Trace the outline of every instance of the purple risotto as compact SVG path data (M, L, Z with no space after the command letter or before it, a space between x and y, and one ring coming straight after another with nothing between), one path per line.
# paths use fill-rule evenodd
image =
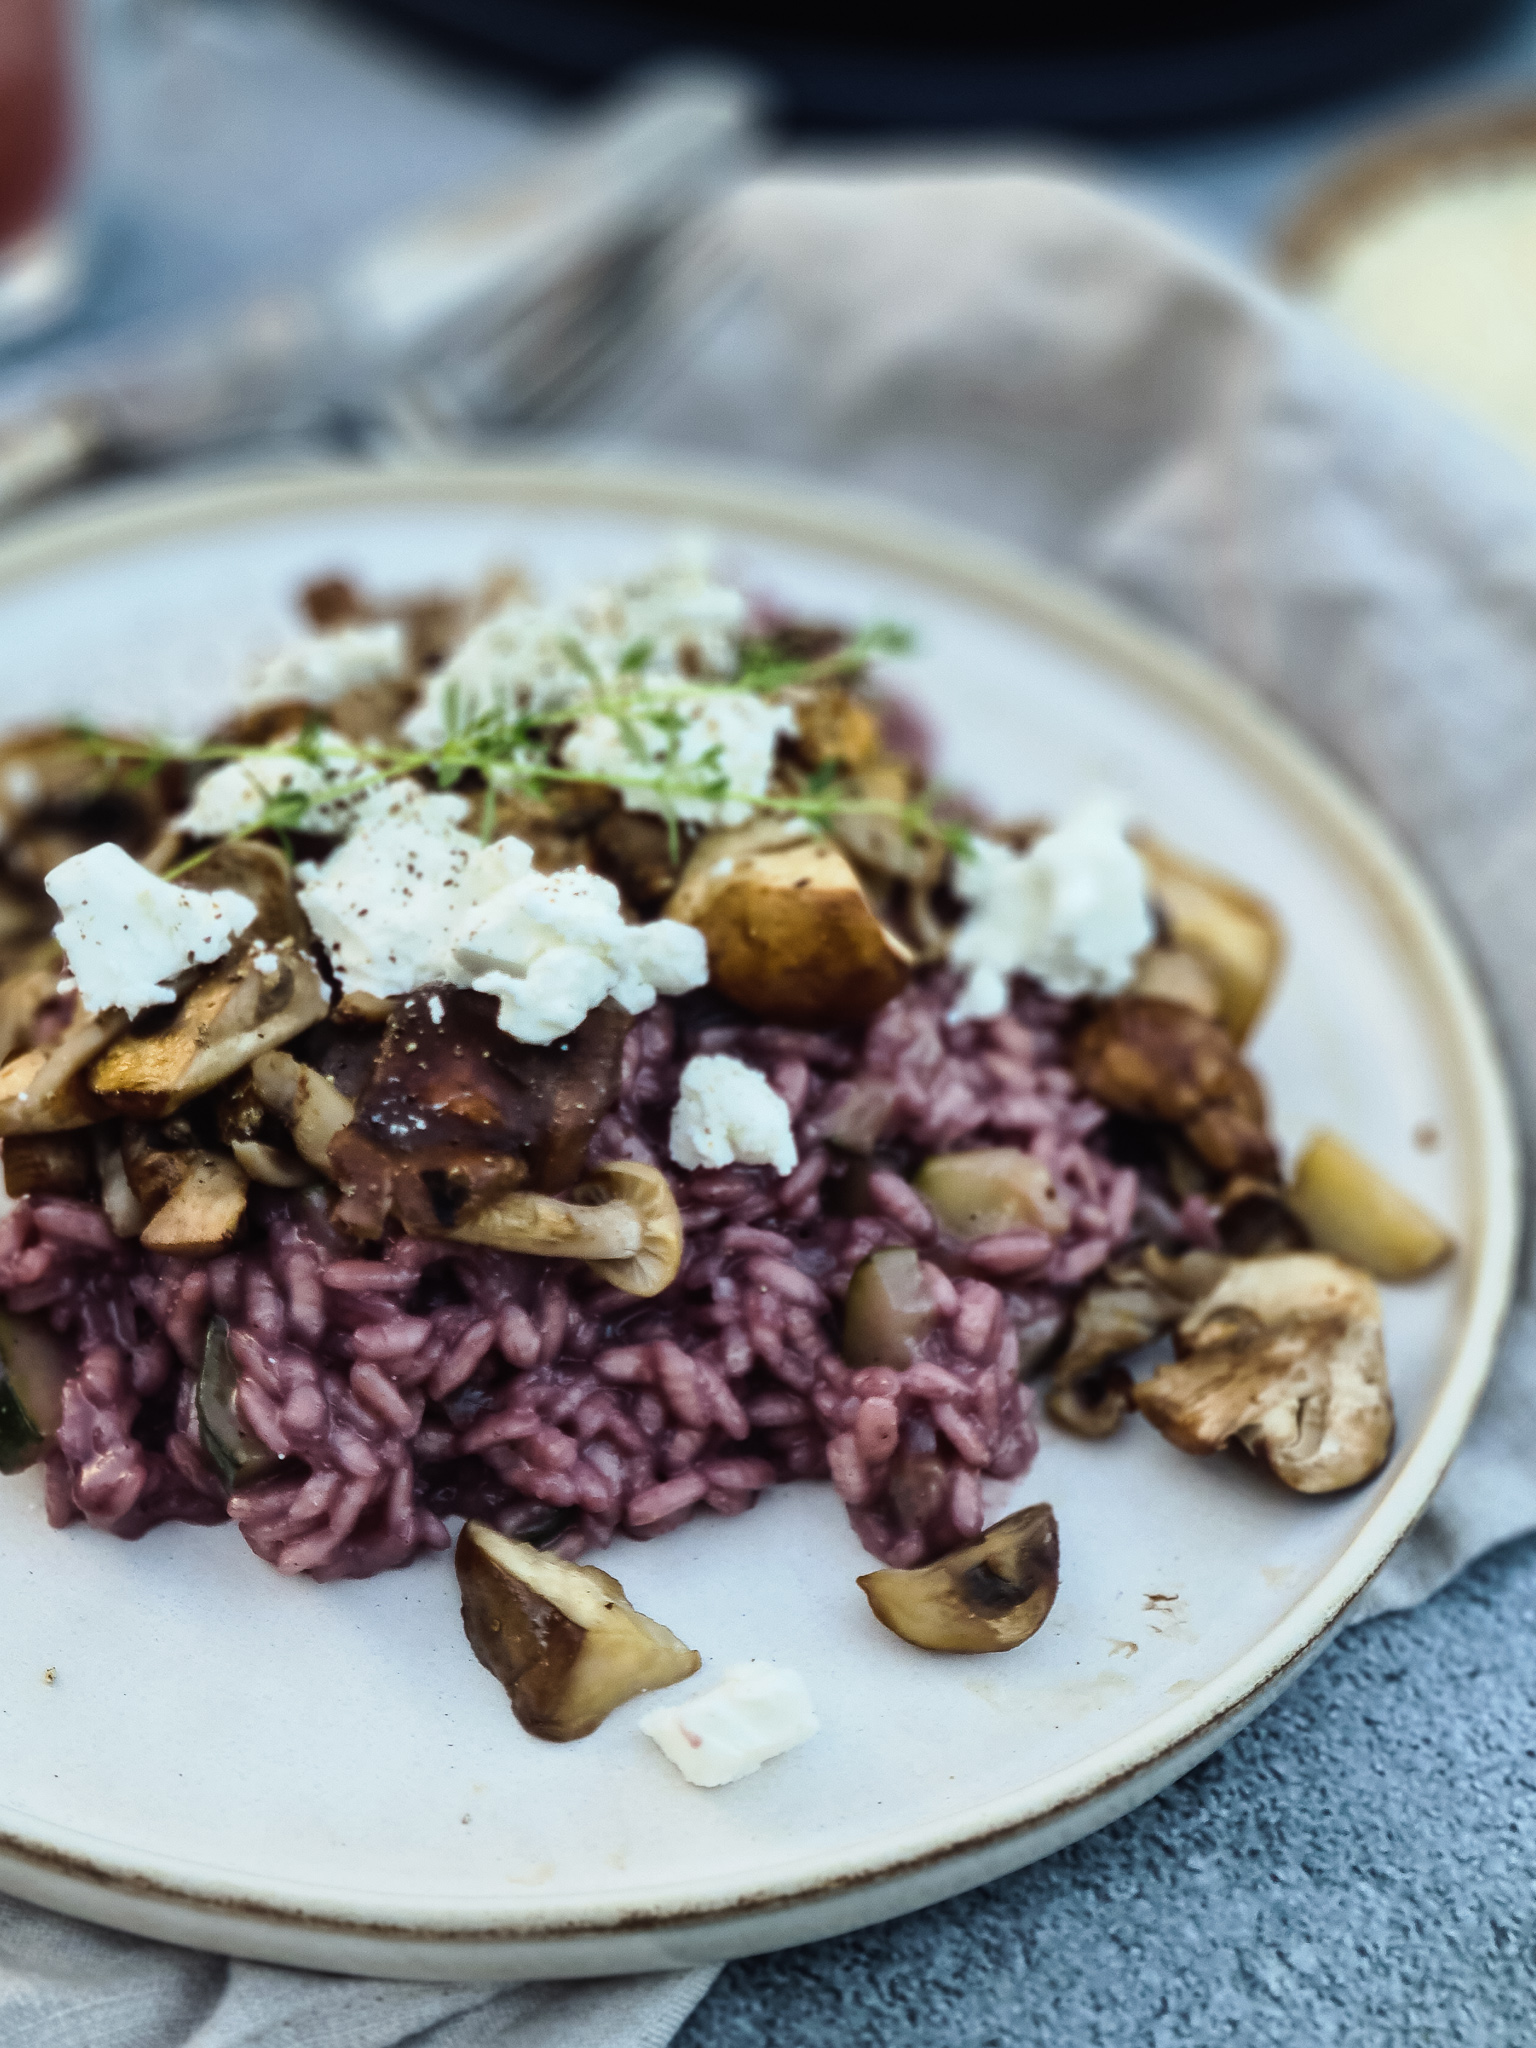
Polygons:
M365 1578L458 1540L467 1629L528 1727L561 1740L590 1730L617 1699L687 1674L699 1660L579 1558L707 1516L744 1514L773 1485L829 1483L879 1570L860 1581L879 1620L923 1648L1009 1649L1039 1628L1056 1589L1056 1524L1043 1504L996 1519L1039 1450L1035 1389L1048 1425L1103 1438L1135 1409L1185 1451L1244 1450L1301 1493L1351 1486L1380 1467L1392 1432L1372 1274L1427 1269L1450 1241L1339 1140L1325 1135L1285 1178L1243 1047L1278 969L1280 932L1259 898L1137 833L1107 796L1067 805L1056 821L992 825L930 785L921 730L893 686L900 635L786 621L679 556L640 578L542 605L506 576L469 598L373 603L340 578L305 591L310 632L262 665L227 725L195 746L56 728L0 742L0 1471L40 1476L50 1520L136 1539L165 1521L230 1522L282 1573ZM566 1679L602 1639L606 1676L549 1689L552 1615ZM1138 1381L1135 1355L1171 1334L1174 1355Z

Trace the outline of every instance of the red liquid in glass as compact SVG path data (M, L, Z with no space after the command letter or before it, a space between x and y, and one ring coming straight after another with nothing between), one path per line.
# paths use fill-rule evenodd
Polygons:
M0 0L0 249L43 223L58 206L66 183L71 142L65 0Z

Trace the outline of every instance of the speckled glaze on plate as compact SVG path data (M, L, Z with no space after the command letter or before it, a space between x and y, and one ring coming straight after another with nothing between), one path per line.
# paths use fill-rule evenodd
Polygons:
M1286 918L1292 958L1253 1048L1288 1145L1316 1122L1338 1127L1454 1227L1463 1251L1440 1277L1386 1293L1387 1338L1400 1424L1394 1457L1375 1483L1342 1499L1299 1501L1235 1458L1195 1463L1134 1422L1104 1445L1047 1432L1035 1469L1005 1503L1051 1499L1062 1524L1062 1593L1043 1632L1017 1654L971 1659L927 1657L880 1630L853 1581L868 1564L828 1486L783 1488L734 1522L705 1517L650 1546L619 1542L603 1561L636 1600L704 1653L702 1684L732 1660L769 1655L804 1673L823 1722L818 1738L732 1788L691 1789L638 1733L638 1701L581 1744L553 1748L525 1737L463 1640L446 1556L358 1585L283 1581L226 1529L161 1528L138 1544L45 1525L39 1475L0 1483L0 1889L100 1922L188 1945L338 1971L485 1979L662 1968L815 1939L922 1906L1048 1853L1145 1800L1224 1741L1301 1669L1422 1509L1463 1433L1488 1369L1509 1292L1519 1213L1518 1159L1506 1085L1476 987L1432 899L1383 827L1286 726L1192 656L986 541L860 500L719 473L633 466L457 466L416 470L295 469L120 493L36 522L0 545L0 716L8 724L71 713L192 728L216 718L247 662L291 632L291 592L309 574L345 568L386 589L461 583L496 561L526 564L544 588L641 566L680 528L712 533L724 568L812 615L910 622L920 649L899 667L940 734L943 771L1009 813L1051 812L1092 786L1114 785L1158 833L1264 890Z

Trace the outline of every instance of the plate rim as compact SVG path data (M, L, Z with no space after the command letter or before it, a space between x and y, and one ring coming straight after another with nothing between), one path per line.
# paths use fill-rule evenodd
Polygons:
M842 1850L820 1875L689 1903L686 1883L664 1888L644 1910L618 1899L578 1914L525 1899L511 1919L489 1916L483 1903L412 1901L380 1916L354 1891L350 1910L328 1888L197 1880L181 1862L174 1877L0 1829L0 1889L73 1913L188 1945L369 1973L507 1976L656 1968L781 1945L908 1911L1049 1853L1150 1797L1232 1735L1316 1655L1424 1509L1464 1435L1492 1367L1514 1287L1522 1216L1522 1157L1514 1099L1491 1014L1448 912L1375 806L1284 715L1173 636L995 538L866 492L736 463L560 454L527 459L461 458L393 464L290 460L118 485L40 513L0 540L0 592L100 555L254 519L426 502L512 503L717 522L911 574L1054 637L1175 708L1242 755L1340 851L1371 891L1435 1001L1435 1024L1465 1102L1479 1251L1455 1348L1417 1444L1339 1558L1254 1644L1198 1690L1111 1745L1017 1794L920 1830L907 1852L869 1862ZM405 1948L392 1970L384 1949Z

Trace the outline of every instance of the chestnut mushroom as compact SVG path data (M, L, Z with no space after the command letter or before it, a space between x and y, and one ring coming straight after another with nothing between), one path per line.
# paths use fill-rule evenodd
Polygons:
M287 937L273 944L245 940L185 995L168 1023L146 1031L130 1029L94 1064L88 1080L94 1093L114 1111L139 1119L163 1118L243 1069L258 1055L291 1039L327 1015L329 996L313 961Z
M251 1064L251 1082L262 1103L288 1127L300 1158L318 1174L333 1176L329 1158L332 1140L353 1121L354 1105L327 1077L285 1052L275 1051L260 1054Z
M594 1566L582 1566L503 1535L481 1521L469 1520L463 1528L454 1553L465 1633L478 1659L504 1687L517 1720L531 1735L557 1743L579 1739L593 1732L614 1708L639 1694L675 1684L700 1669L701 1658L661 1624L632 1607L618 1581Z
M896 1635L923 1649L965 1653L999 1652L1015 1648L1035 1634L1051 1610L1059 1585L1059 1534L1053 1508L1042 1503L1019 1510L992 1525L979 1539L928 1565L908 1570L880 1569L857 1579L877 1619Z
M88 1087L85 1070L128 1028L125 1013L115 1009L96 1014L80 1013L55 1043L16 1055L0 1067L0 1138L74 1130L109 1119L115 1112Z
M1249 1036L1278 976L1284 954L1284 938L1278 918L1263 900L1231 880L1148 837L1139 835L1135 842L1147 873L1151 898L1173 948L1205 969L1217 1003L1212 1013L1239 1048ZM1172 996L1172 988L1147 986L1145 992Z
M597 1170L564 1200L519 1189L470 1208L444 1236L454 1240L539 1256L580 1258L610 1285L643 1299L659 1293L675 1279L681 1263L684 1234L676 1201L666 1177L655 1167L620 1159Z
M11 1199L40 1194L85 1199L94 1192L96 1179L91 1141L85 1131L78 1130L25 1136L11 1135L0 1144L5 1192Z
M1090 1287L1077 1306L1067 1347L1055 1364L1045 1406L1054 1420L1074 1434L1095 1439L1111 1435L1130 1406L1132 1381L1119 1360L1161 1336L1217 1285L1229 1262L1219 1254L1197 1249L1172 1258L1155 1247L1147 1247L1136 1257L1117 1261Z
M1310 1138L1296 1162L1287 1200L1319 1249L1330 1252L1381 1279L1399 1281L1421 1277L1437 1269L1454 1253L1455 1241L1434 1218L1401 1191L1334 1132L1322 1131Z
M231 1245L244 1218L248 1185L245 1173L228 1154L202 1146L182 1118L153 1123L124 1123L122 1135L122 1155L127 1184L149 1217L139 1236L144 1248L190 1258L210 1258Z
M1236 1442L1265 1462L1286 1487L1308 1494L1330 1493L1360 1484L1382 1468L1394 1437L1394 1413L1385 1368L1379 1296L1373 1279L1328 1255L1312 1251L1238 1262L1175 1329L1176 1358L1134 1389L1134 1404L1177 1448L1206 1455Z
M800 822L767 817L744 826L705 834L695 849L664 915L700 929L707 943L712 986L753 1015L772 1022L811 1026L863 1023L907 985L914 959L909 947L881 923L846 855L831 840L809 833Z
M1221 1027L1180 1004L1153 997L1128 995L1105 1001L1076 1034L1071 1047L1072 1066L1080 1085L1099 1102L1128 1116L1177 1125L1198 1157L1222 1176L1239 1174L1270 1182L1278 1180L1277 1154L1265 1128L1265 1107L1261 1086Z

